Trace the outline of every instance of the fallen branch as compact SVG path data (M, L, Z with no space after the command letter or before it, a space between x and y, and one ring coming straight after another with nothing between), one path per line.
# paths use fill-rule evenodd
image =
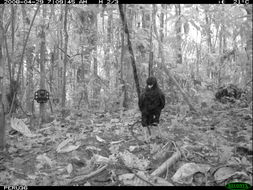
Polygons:
M93 172L90 173L90 174L79 176L76 177L71 180L70 183L74 182L78 182L83 181L95 176L105 170L108 166L108 164L105 165L97 170Z
M167 160L153 172L152 173L151 175L159 176L160 175L164 172L165 172L167 168L168 168L176 162L181 156L181 152L179 151L176 152Z

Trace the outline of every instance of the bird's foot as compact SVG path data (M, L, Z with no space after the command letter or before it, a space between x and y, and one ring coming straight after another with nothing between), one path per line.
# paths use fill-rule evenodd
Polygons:
M145 135L144 139L145 137L145 142L148 143L150 143L150 135L148 135L149 131L148 132L148 128L147 127L144 131Z

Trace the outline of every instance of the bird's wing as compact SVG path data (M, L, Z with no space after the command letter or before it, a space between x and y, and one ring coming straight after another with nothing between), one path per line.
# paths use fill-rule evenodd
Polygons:
M138 104L140 110L142 111L143 110L143 106L145 95L146 94L142 93L139 99Z
M161 104L161 108L163 109L165 105L165 95L161 92L160 98Z

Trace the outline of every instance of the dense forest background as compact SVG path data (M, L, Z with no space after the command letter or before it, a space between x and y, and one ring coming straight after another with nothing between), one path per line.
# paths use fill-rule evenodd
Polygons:
M248 108L252 114L252 5L223 4L219 5L197 4L136 4L114 5L49 5L1 4L0 9L0 99L2 103L0 121L2 126L6 122L6 127L1 126L1 140L0 147L4 147L5 131L10 128L13 118L25 119L30 128L36 130L46 123L50 123L59 117L62 126L71 125L66 117L76 115L82 117L86 122L92 120L90 126L95 120L95 114L100 113L99 117L113 118L115 113L119 113L118 120L112 119L112 123L120 123L128 113L133 118L137 118L133 113L138 113L137 101L146 84L147 77L153 75L158 79L159 85L166 97L166 110L175 110L175 114L179 117L178 113L193 111L197 113L204 107L213 109L215 94L220 88L232 84L244 91L246 98L240 106ZM48 103L39 104L34 99L34 93L40 89L46 89L50 94ZM75 125L83 125L75 119Z
M4 93L8 93L12 87L22 103L22 107L28 112L32 113L34 104L33 99L35 91L41 88L49 90L51 100L60 99L61 108L76 108L85 107L106 110L116 107L128 107L135 102L136 94L134 77L128 45L117 6L85 5L17 5L1 5L1 62L4 78L2 82ZM169 78L162 67L167 67L185 91L193 96L197 93L195 85L201 83L201 87L212 90L225 84L231 83L244 87L252 80L252 32L251 7L244 5L125 5L124 7L138 75L141 87L145 87L145 80L151 71L160 81L162 88L166 91L169 103L175 103L179 95L172 90ZM43 109L49 109L47 104Z

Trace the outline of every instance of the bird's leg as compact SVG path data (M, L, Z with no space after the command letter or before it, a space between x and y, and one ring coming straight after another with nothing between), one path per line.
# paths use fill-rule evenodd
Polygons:
M147 126L147 129L150 136L151 136L151 131L149 126Z
M162 136L162 134L161 129L159 123L158 125L159 135L160 139Z
M150 142L151 132L149 126L146 126L144 130L145 136L145 140L146 142Z
M158 112L154 114L153 119L154 120L153 125L158 127L158 133L159 133L158 135L161 139L162 135L161 129L159 123L159 119L161 111L159 109Z
M146 128L148 127L145 127L144 131L145 137L145 141L148 142L149 142L148 134L147 133L147 129Z
M161 139L162 135L161 129L159 123L154 123L153 126L157 126L158 128L158 135Z

